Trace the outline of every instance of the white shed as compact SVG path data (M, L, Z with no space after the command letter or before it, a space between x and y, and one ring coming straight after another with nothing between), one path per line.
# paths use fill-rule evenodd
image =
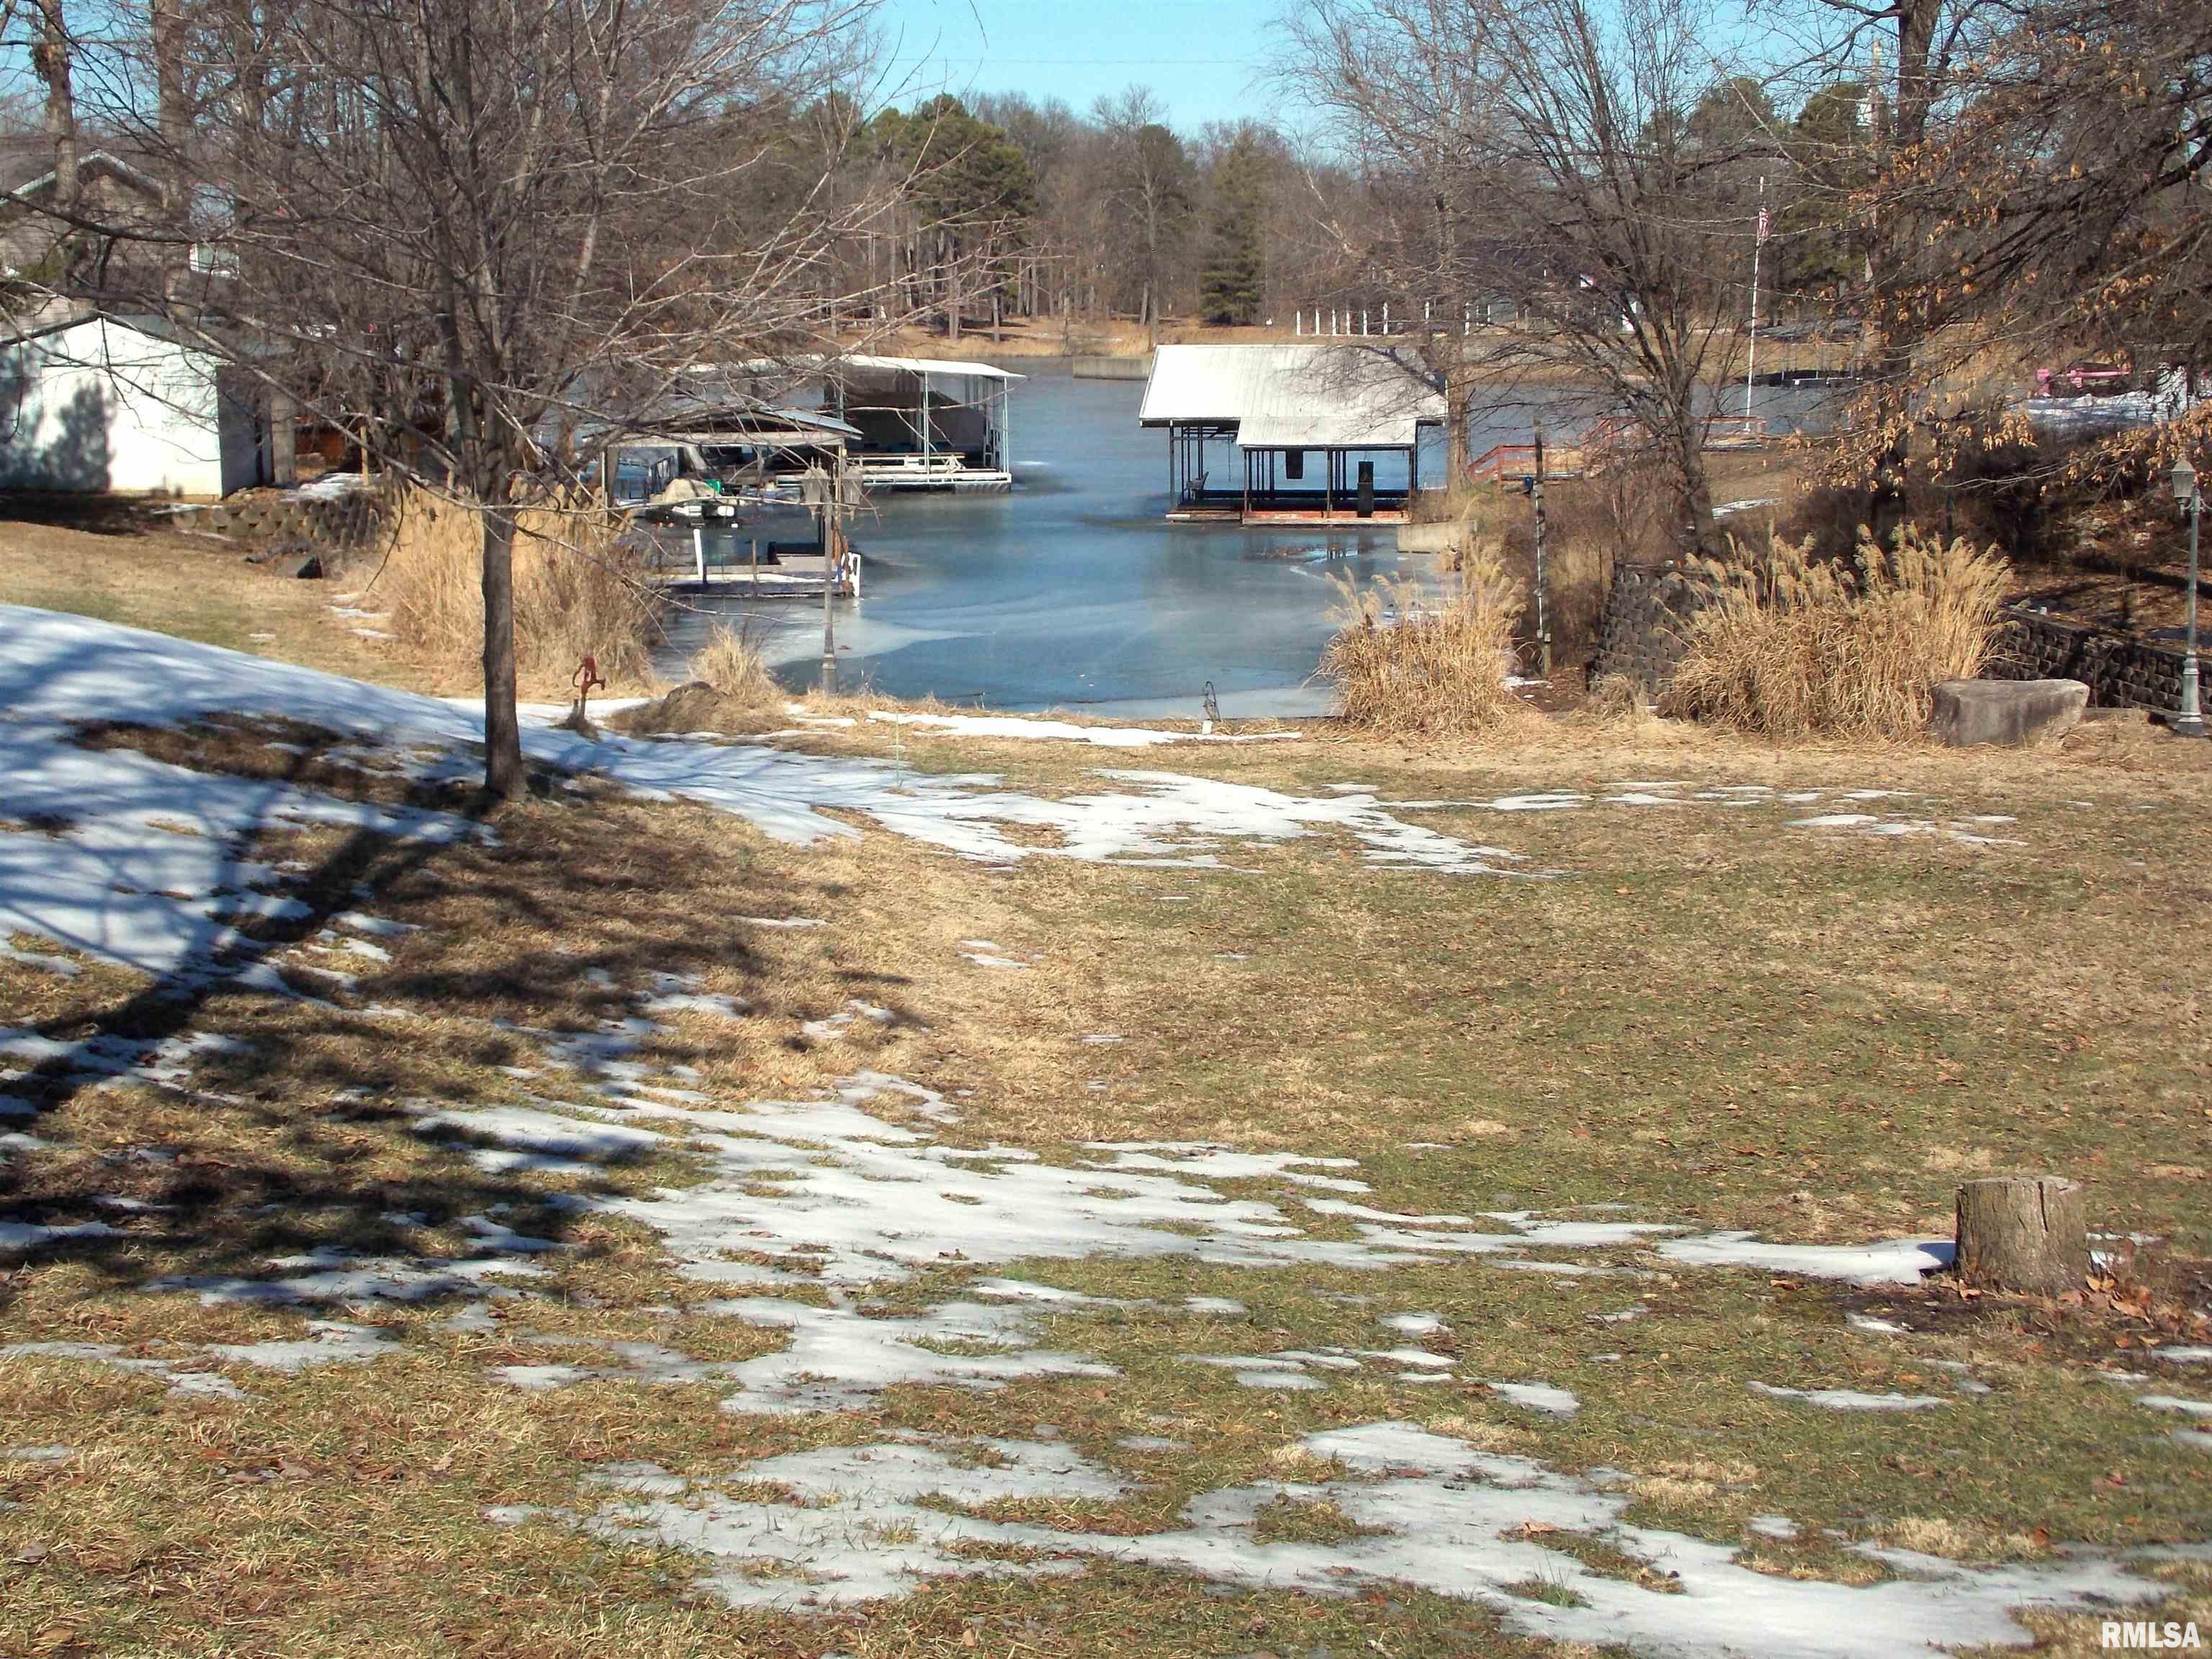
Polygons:
M268 397L246 374L152 319L94 315L25 333L0 346L0 488L82 492L145 493L211 497L271 480L274 468Z

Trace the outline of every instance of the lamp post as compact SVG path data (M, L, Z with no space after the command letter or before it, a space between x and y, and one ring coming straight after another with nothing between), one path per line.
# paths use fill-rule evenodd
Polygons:
M2207 734L2201 707L2197 647L2197 599L2199 527L2203 501L2197 473L2185 455L2177 462L2171 475L2174 497L2188 514L2190 522L2187 617L2185 652L2182 672L2180 708L2172 728L2179 735L2202 738Z

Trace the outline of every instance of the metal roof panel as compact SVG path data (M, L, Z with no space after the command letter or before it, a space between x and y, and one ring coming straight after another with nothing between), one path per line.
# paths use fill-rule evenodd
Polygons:
M1421 424L1441 424L1446 416L1443 398L1428 384L1418 364L1397 348L1346 341L1259 344L1170 344L1158 348L1138 418L1144 426L1203 422L1237 426L1240 447L1411 447Z
M854 354L827 361L828 368L847 367L883 372L902 372L929 375L965 375L1006 380L1026 379L1018 373L987 364L971 362Z

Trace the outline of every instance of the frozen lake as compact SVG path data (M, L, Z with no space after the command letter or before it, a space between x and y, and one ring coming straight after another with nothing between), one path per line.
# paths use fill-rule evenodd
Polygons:
M1054 707L1134 717L1197 716L1209 680L1227 717L1322 714L1330 694L1311 680L1338 602L1333 577L1433 576L1433 557L1398 554L1393 528L1266 529L1166 524L1166 434L1137 427L1142 382L1074 380L1059 362L1020 362L1009 416L1018 489L1005 495L883 495L851 531L866 559L862 599L836 603L839 686L1018 712ZM819 680L823 629L820 604L714 597L676 617L663 672L677 676L717 616L749 623L785 683L797 688ZM1525 433L1531 410L1526 405L1476 412L1474 450ZM1441 434L1422 459L1425 477L1441 477ZM1574 422L1568 394L1550 393L1556 420Z

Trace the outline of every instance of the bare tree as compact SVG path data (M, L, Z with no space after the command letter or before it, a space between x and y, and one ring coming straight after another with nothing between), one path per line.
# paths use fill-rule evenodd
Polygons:
M1926 193L1897 190L1886 182L1920 167L1970 98L1974 64L2017 8L2012 0L1820 0L1812 7L1753 0L1753 12L1799 58L1790 75L1858 89L1856 131L1804 135L1814 153L1796 179L1808 203L1826 197L1828 213L1848 224L1860 263L1860 282L1838 304L1861 317L1864 386L1856 402L1849 436L1836 457L1840 476L1867 486L1867 520L1882 538L1901 520L1921 395L1929 381L1928 346L1943 324L1928 307L1921 274L1945 210Z
M1110 198L1135 240L1132 246L1139 316L1155 348L1173 266L1182 252L1192 213L1193 170L1182 142L1164 125L1163 107L1150 89L1133 87L1115 100L1101 100L1094 114L1108 140Z
M38 25L29 53L32 68L45 94L45 131L52 143L55 159L53 202L59 216L73 215L78 202L78 135L72 79L74 47L62 0L31 0Z
M2212 15L2172 0L2044 0L1984 37L1961 80L1957 109L1915 149L1893 158L1879 186L1883 203L1921 228L1914 248L1896 270L1899 301L1921 320L1924 338L1913 383L1923 386L1954 373L1966 358L1995 349L2069 355L2087 349L2200 372L2212 358L2212 325L2204 301L2212 262Z
M1376 289L1433 306L1423 356L1434 381L1459 405L1468 381L1566 380L1587 386L1641 426L1672 487L1672 541L1684 556L1711 550L1716 538L1703 450L1711 405L1705 387L1730 369L1745 305L1755 223L1750 137L1699 131L1687 116L1726 71L1716 64L1709 17L1690 0L1323 0L1295 20L1282 74L1327 112L1336 152L1368 182L1354 212L1332 222L1336 239ZM1503 301L1518 316L1515 330L1462 338L1456 330L1463 308Z
M106 112L176 180L166 246L204 250L191 283L172 257L161 282L106 299L151 308L324 421L358 433L386 465L472 505L482 524L488 789L512 796L524 783L515 702L512 560L518 510L592 472L592 451L639 428L657 401L700 364L832 347L839 305L819 282L828 248L868 207L827 188L837 160L794 132L799 112L842 76L862 45L866 0L287 0L264 6L155 0L150 27L113 85L155 88L155 110L121 97Z

